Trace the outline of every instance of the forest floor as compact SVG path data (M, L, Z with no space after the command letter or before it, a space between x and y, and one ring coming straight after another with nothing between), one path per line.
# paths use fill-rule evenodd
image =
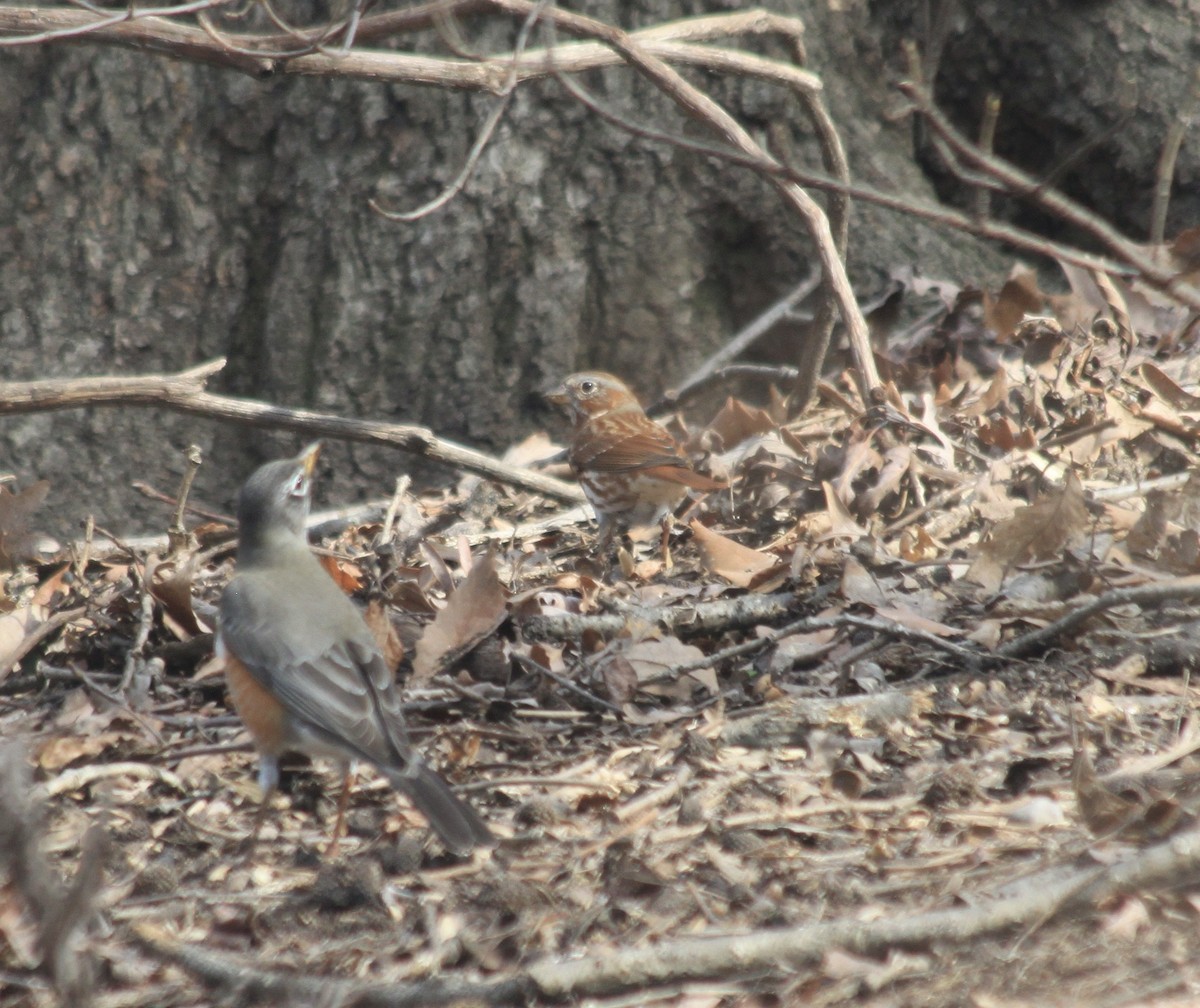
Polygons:
M708 425L689 415L688 446L733 477L733 492L712 494L678 525L668 570L651 538L602 565L587 514L473 478L435 497L396 496L378 517L351 521L317 541L331 574L360 599L404 683L413 739L495 829L497 848L462 860L442 852L418 815L368 768L359 769L338 851L325 852L339 787L333 769L296 760L252 850L246 844L258 806L254 758L210 655L214 607L233 567L234 530L209 520L172 553L103 538L31 563L17 547L36 527L34 491L0 492L0 560L9 560L0 648L0 737L20 743L0 756L0 939L0 1005L117 1005L555 1003L705 1008L786 1005L1183 1005L1200 998L1200 861L1196 854L1200 735L1192 670L1200 644L1200 481L1192 478L1200 420L1198 335L1136 291L1115 306L1083 283L1054 299L1023 274L994 296L937 285L903 292L941 306L918 324L878 333L889 401L867 410L842 374L801 418L777 395L736 389ZM515 462L555 451L545 437L514 448Z

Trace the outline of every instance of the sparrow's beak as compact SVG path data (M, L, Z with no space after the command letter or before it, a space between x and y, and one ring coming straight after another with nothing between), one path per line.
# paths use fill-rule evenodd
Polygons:
M317 463L319 454L322 447L322 442L318 440L305 448L298 457L303 466L306 477L311 477Z
M544 398L549 402L560 407L567 407L570 403L570 399L567 389L565 385L560 385L559 387L545 394Z

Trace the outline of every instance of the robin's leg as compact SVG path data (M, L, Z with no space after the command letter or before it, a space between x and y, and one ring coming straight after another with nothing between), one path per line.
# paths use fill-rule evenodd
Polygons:
M245 854L250 855L256 846L261 828L271 805L271 800L278 788L280 780L280 773L278 757L261 753L258 772L258 781L261 792L260 804L256 812L250 836L245 846Z
M336 855L338 849L352 784L353 764L342 766L343 782L338 802L336 817L332 832L324 852L325 857L332 857Z
M661 552L664 568L667 571L671 570L673 565L670 550L670 536L673 520L673 515L669 510L661 520Z

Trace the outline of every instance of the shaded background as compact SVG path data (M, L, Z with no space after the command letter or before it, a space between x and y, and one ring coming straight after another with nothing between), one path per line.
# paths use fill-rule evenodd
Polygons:
M811 255L802 227L767 185L744 172L619 132L599 121L551 81L521 87L466 192L434 215L412 225L388 223L367 208L373 195L409 208L433 196L460 168L493 98L429 88L294 78L257 81L226 71L100 46L72 44L0 52L0 361L10 379L177 370L220 355L230 362L211 390L358 417L427 423L440 434L490 451L559 420L536 405L536 392L571 369L598 365L627 376L647 399L672 382L810 272ZM1048 172L1091 143L1055 181L1134 235L1145 234L1154 169L1168 120L1183 103L1200 36L1195 5L1058 2L1016 19L1007 4L934 5L950 14L930 20L924 4L779 2L770 7L805 19L811 69L821 75L857 181L922 196L960 199L913 128L894 89L904 38L941 51L937 95L972 135L988 90L1004 99L996 149L1034 171ZM228 509L238 482L262 458L294 449L302 439L139 408L86 410L0 419L0 469L54 484L47 511L68 532L88 513L115 530L152 532L166 527L168 509L141 499L128 484L141 478L173 494L191 440L207 450L195 499ZM898 267L966 283L997 283L1012 260L1007 252L863 205L852 216L850 272L862 298L878 293ZM821 164L806 118L788 93L759 83L720 80L689 72L757 134L805 165ZM408 458L383 448L336 446L328 453L338 484L323 488L326 501L386 495ZM606 102L653 126L688 131L669 102L629 71L617 68L583 77ZM578 5L629 29L688 15L740 9L738 4L643 2ZM1187 141L1180 157L1169 233L1199 219L1195 142ZM466 38L483 51L510 48L517 25L490 18L461 25ZM789 362L803 330L780 326L756 357ZM415 52L446 53L435 34L404 40Z

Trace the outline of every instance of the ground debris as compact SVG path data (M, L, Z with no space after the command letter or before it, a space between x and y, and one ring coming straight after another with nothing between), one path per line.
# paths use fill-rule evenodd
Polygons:
M860 414L847 376L833 378L808 414L792 418L778 392L757 403L732 398L688 441L714 453L734 487L695 502L676 527L669 572L651 543L628 542L620 565L596 555L593 525L531 493L469 481L443 494L397 499L385 523L344 524L321 541L332 577L371 606L371 626L406 683L410 731L431 762L468 794L501 839L496 851L459 862L435 847L418 816L368 769L358 770L339 859L321 859L338 789L330 767L292 766L252 855L243 847L258 805L252 754L209 655L213 609L232 568L228 535L162 557L98 539L0 571L0 736L24 738L45 818L40 851L70 878L90 829L115 840L95 902L106 925L72 932L90 954L96 1005L211 1005L213 997L366 1004L505 1003L612 995L671 1005L831 1004L880 994L929 1005L1043 1003L1057 993L1078 1003L1185 992L1199 985L1194 825L1200 802L1194 661L1200 566L1189 450L1198 436L1194 335L1069 324L1029 310L1083 311L1075 294L1052 301L1024 271L994 295L959 291L946 312L891 340L884 356L887 402ZM0 968L19 1006L49 1003L37 948L40 923L11 884L0 892Z

